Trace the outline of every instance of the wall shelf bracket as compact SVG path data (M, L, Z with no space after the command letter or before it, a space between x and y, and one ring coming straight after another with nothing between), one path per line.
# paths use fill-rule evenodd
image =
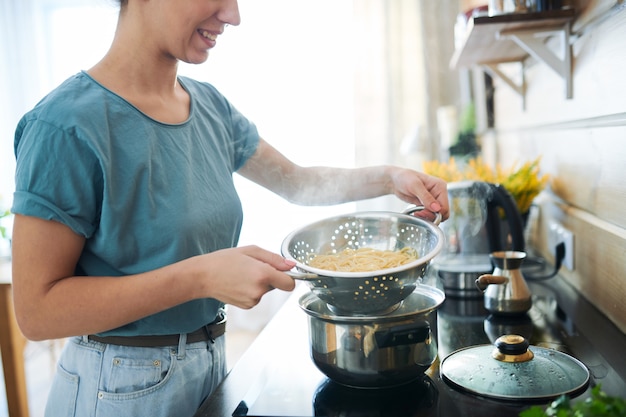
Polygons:
M572 55L570 41L570 22L568 21L562 27L544 31L532 30L507 30L498 32L497 39L508 39L513 41L521 48L537 60L544 63L559 75L565 82L566 98L570 100L573 96L572 65ZM546 38L557 36L560 38L561 50L561 57L557 56L546 44Z
M525 102L526 84L524 66L523 60L520 64L521 64L521 81L518 83L513 80L505 73L498 68L498 64L492 63L487 63L481 65L483 71L484 71L494 78L498 78L501 80L510 88L522 98L522 106L523 110L526 110L526 100Z

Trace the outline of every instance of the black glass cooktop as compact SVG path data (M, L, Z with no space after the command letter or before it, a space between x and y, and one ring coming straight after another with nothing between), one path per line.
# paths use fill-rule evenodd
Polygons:
M303 417L324 416L328 417L437 416L517 417L521 411L534 404L524 401L515 402L491 399L464 392L447 384L439 374L439 361L458 349L483 344L490 344L502 334L520 334L528 338L532 345L554 349L567 353L583 362L589 369L591 376L590 386L573 400L578 401L588 397L591 386L600 383L609 395L622 395L626 390L626 361L622 354L626 345L626 336L600 315L594 307L581 300L563 310L559 300L571 290L560 285L553 285L551 280L547 283L530 283L533 294L533 308L525 315L511 318L490 316L483 308L481 299L448 298L438 310L437 338L438 342L438 359L425 374L416 376L416 381L399 387L383 389L360 389L344 387L331 381L316 368L310 357L307 316L298 306L295 293L231 372L224 382L198 411L196 417L218 416L253 417Z

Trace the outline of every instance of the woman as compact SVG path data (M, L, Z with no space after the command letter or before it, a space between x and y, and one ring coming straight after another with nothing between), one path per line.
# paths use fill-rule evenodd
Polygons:
M46 416L190 416L225 375L223 304L251 308L271 289L293 290L295 282L283 272L295 266L277 254L255 247L236 247L242 220L241 206L232 183L233 171L298 204L333 204L394 193L408 203L421 204L448 217L447 187L443 181L414 171L388 166L353 169L297 166L259 137L255 127L210 85L177 76L177 62L203 63L226 25L240 24L237 0L122 0L116 33L109 52L93 68L73 76L47 96L19 122L14 142L17 161L13 241L13 285L16 315L24 335L33 340L69 337L60 361L46 409ZM329 192L325 177L340 185Z

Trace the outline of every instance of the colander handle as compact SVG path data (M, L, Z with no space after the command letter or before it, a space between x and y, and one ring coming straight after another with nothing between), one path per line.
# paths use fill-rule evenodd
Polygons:
M403 211L403 215L404 214L410 215L418 211L422 211L427 209L423 206L421 206L411 205ZM434 215L435 213L435 219L431 222L435 225L439 225L440 224L442 220L442 216L440 212L433 212Z
M289 270L291 271L285 271L285 273L294 279L301 280L311 280L320 279L319 275L312 273L300 272Z

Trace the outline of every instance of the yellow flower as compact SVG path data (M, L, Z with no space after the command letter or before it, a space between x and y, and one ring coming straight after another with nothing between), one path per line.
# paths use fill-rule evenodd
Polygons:
M483 181L502 185L511 195L515 201L520 213L527 213L535 197L544 189L549 179L548 173L541 176L539 166L540 158L524 163L519 169L514 166L506 169L498 164L495 169L483 162L480 157L469 160L461 169L457 164L453 156L448 162L428 161L423 164L423 171L428 174L439 177L448 182L467 180Z

